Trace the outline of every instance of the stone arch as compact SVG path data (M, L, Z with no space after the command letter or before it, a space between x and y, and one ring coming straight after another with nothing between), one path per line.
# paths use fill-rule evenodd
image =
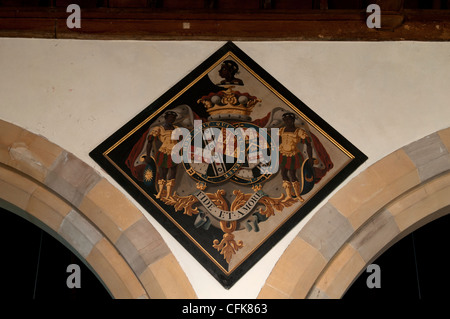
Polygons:
M427 136L396 151L377 162L362 172L339 190L325 205L318 210L300 231L278 261L260 292L259 298L340 298L364 269L383 252L406 235L429 222L450 212L450 127Z
M194 291L182 269L159 234L139 209L135 206L117 189L88 165L70 153L42 137L10 123L0 120L0 204L8 205L13 212L22 211L21 215L41 227L66 244L82 258L103 282L114 298L197 298Z

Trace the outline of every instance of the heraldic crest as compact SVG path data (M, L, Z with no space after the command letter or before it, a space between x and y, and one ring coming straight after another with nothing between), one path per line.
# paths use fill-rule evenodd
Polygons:
M224 287L229 288L290 229L312 209L341 181L365 160L365 156L233 44L229 42L173 88L91 153L93 157L119 181L164 226L175 236Z

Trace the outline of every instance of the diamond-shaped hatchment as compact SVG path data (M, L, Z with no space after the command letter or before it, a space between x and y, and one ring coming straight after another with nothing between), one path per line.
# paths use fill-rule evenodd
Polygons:
M232 43L228 42L193 71L92 151L90 155L121 185L226 288L230 287L290 230L360 165L365 161L367 157Z

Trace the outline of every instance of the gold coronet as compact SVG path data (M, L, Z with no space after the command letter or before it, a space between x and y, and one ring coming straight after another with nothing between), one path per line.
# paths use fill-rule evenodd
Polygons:
M216 93L212 93L199 99L196 103L203 103L207 111L211 116L221 114L241 115L245 116L249 116L258 102L261 102L261 100L254 96L252 96L247 93L241 93L237 91L232 90L233 86L228 86L227 89Z

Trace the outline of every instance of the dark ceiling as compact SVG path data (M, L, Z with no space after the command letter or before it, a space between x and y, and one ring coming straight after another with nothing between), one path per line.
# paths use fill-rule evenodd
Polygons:
M64 0L0 0L0 36L5 37L108 39L175 40L325 40L376 41L397 40L448 41L450 37L450 0L257 0ZM381 29L367 28L366 19L372 12L366 13L367 6L372 3L380 4L381 12ZM81 28L68 28L66 21L73 11L66 12L67 6L72 3L80 5Z

